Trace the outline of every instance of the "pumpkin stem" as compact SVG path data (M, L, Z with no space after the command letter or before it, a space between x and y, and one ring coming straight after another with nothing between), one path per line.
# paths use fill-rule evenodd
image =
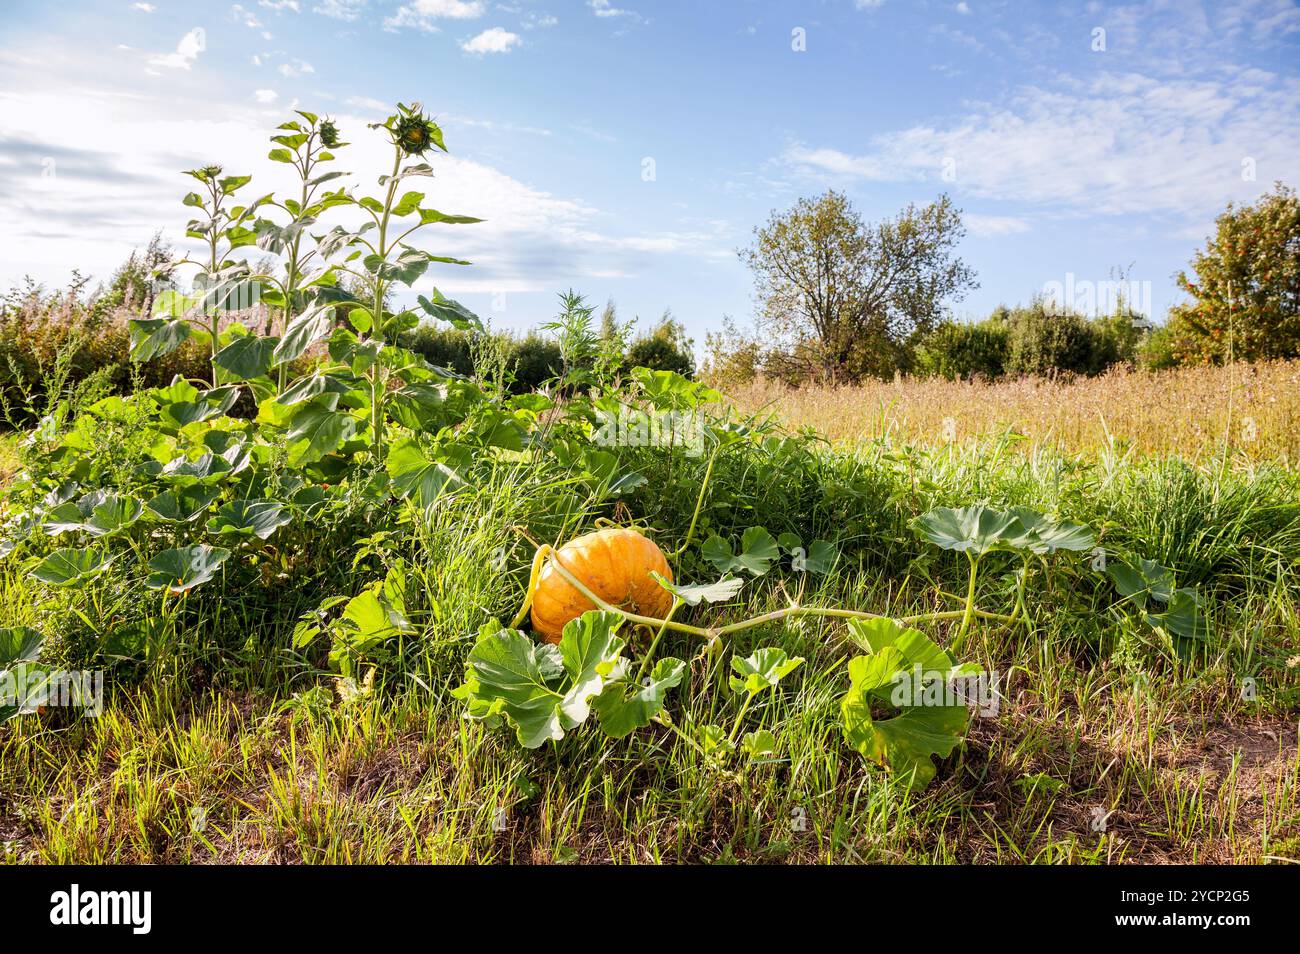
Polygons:
M700 488L691 522L686 535L681 545L671 556L675 560L689 547L695 531L706 493L710 484L714 465L722 449L721 441L710 457Z
M530 578L525 598L518 612L512 621L509 628L513 629L519 626L529 611L538 580L543 561L552 550L551 545L540 545L537 550L531 567Z

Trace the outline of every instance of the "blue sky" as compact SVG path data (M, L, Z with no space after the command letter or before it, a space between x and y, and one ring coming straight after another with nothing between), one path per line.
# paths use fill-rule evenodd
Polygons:
M61 285L73 268L102 277L156 229L182 243L184 168L214 160L269 189L281 185L282 168L266 161L267 135L295 107L334 115L351 143L340 164L364 188L385 168L384 143L363 127L395 100L422 101L443 125L451 156L438 159L429 201L444 211L481 215L489 222L437 231L426 247L474 260L471 269L445 268L433 281L500 327L524 329L551 315L556 291L571 286L647 326L668 306L699 339L728 313L744 325L754 315L750 277L734 253L771 211L832 186L846 191L864 216L874 220L947 191L964 211L969 232L960 249L982 285L952 309L960 318L1028 299L1051 283L1105 282L1117 266L1148 287L1157 318L1177 296L1172 281L1228 200L1250 201L1279 179L1300 186L1300 7L1284 0L1154 4L723 0L246 0L241 4L171 0L51 3L7 0L0 43L0 283L27 275Z

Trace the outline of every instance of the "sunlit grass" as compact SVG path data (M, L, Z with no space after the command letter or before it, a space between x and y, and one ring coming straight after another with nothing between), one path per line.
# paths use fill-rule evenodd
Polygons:
M1175 454L1191 460L1218 454L1226 447L1252 460L1300 460L1300 361L1219 367L1194 367L1156 373L1115 369L1099 377L1064 381L1029 379L991 383L902 378L887 382L871 381L854 387L790 389L765 381L728 388L728 395L745 411L770 408L790 427L810 426L833 441L866 441L887 434L900 441L920 444L963 443L1011 429L1027 437L1031 443L1050 446L1067 453L1097 453L1115 443L1143 454Z

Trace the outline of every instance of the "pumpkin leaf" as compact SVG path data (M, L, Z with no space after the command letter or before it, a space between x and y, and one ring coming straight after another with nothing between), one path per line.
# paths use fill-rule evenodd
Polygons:
M190 522L205 512L218 495L217 491L203 487L195 486L164 492L145 502L144 506L149 512L152 518L162 523L177 524Z
M792 569L798 572L806 572L821 575L827 575L832 571L839 558L839 548L826 540L814 540L806 552L800 545L790 548Z
M712 603L727 602L734 598L744 584L744 579L729 577L710 584L678 585L666 579L656 572L651 571L650 575L665 589L671 593L685 605L697 606L703 603Z
M106 494L91 508L91 515L85 524L85 528L92 536L108 536L133 525L143 513L143 504L133 497Z
M334 642L329 657L336 668L343 668L344 659L361 657L384 642L401 634L413 632L414 628L406 614L406 582L404 566L400 563L391 568L387 576L348 601L340 618L333 628Z
M681 683L686 671L686 662L672 657L664 657L657 662L648 676L641 685L626 679L608 683L593 702L602 730L613 738L623 738L632 732L649 724L653 717L662 710L667 692Z
M1171 571L1154 561L1139 559L1136 565L1119 560L1111 560L1106 567L1106 572L1122 597L1131 598L1139 607L1146 607L1148 597L1162 603L1169 603L1174 594L1174 577Z
M212 534L266 540L280 527L292 522L292 515L281 503L269 500L235 500L220 507L217 512L207 523L207 531Z
M737 571L747 572L754 576L761 576L768 571L772 563L780 557L780 549L777 542L764 527L748 527L742 535L740 553L734 553L729 543L716 534L711 535L702 546L701 554L705 560L713 564L720 573L727 574Z
M776 754L776 740L774 734L768 730L756 730L745 734L742 739L741 750L752 758L770 756Z
M187 385L188 393L181 396L176 395L175 388L159 389L153 392L159 406L160 423L165 431L173 433L190 424L208 420L224 415L229 411L239 397L239 387L226 386L201 392Z
M871 650L870 655L856 657L849 662L850 688L841 701L845 739L859 753L908 780L910 787L921 788L929 784L935 774L932 756L947 757L961 740L968 718L966 706L956 699L953 704L931 704L922 692L910 694L911 705L899 706L895 701L900 683L917 678L947 680L954 671L952 658L921 632L888 619L866 621L850 620L849 627L855 641ZM883 720L872 716L872 706L893 706L899 713Z
M184 488L200 485L213 485L237 474L251 465L251 457L242 444L234 443L220 454L209 451L192 460L182 455L166 464L158 474L159 479L173 487Z
M42 526L47 534L52 537L60 536L64 533L84 530L88 515L82 511L76 502L67 501L51 508L45 512L42 522Z
M458 470L463 470L470 464L471 454L467 448L445 447L427 453L415 437L406 437L394 442L387 455L386 466L394 487L400 496L413 498L421 507L427 507L445 491L463 486L467 483Z
M504 720L515 730L520 745L533 750L548 740L558 741L588 718L593 700L603 692L607 679L617 670L624 641L615 634L623 618L617 613L590 611L565 625L559 645L537 644L522 633L513 629L485 630L467 657L465 682L454 694L467 702L466 716L494 727Z
M36 630L26 627L0 627L0 691L0 725L15 716L35 712L44 696L45 680L41 678L42 670L38 663L43 646L44 637Z
M44 638L36 629L21 627L0 627L0 671L14 665L39 661Z
M1148 624L1155 628L1162 628L1178 638L1203 642L1209 638L1209 625L1202 611L1198 594L1190 588L1181 588L1174 592L1164 612L1144 614Z
M112 558L92 549L61 548L48 555L31 570L31 575L45 583L61 587L80 587L102 573L112 563Z
M1013 507L1009 511L1020 524L1022 531L1013 544L1019 549L1027 549L1038 555L1046 555L1061 550L1077 552L1092 550L1096 542L1092 530L1084 525L1067 521L1053 520L1028 507Z
M732 658L731 667L735 673L729 677L730 688L738 694L743 692L752 697L773 688L784 678L805 662L803 657L789 658L784 650L776 647L765 647L757 650L746 659Z
M1014 548L1023 530L1014 514L990 509L982 503L962 508L937 507L913 521L913 527L922 538L941 548L978 556L996 550Z
M229 550L204 544L189 547L170 549L159 554L150 560L148 566L150 571L145 584L152 589L164 589L173 594L184 593L211 580L221 565L231 555Z

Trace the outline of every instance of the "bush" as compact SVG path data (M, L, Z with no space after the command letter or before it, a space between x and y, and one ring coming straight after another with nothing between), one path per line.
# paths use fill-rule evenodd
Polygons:
M1042 300L1036 300L1028 307L1017 308L1010 312L1008 320L1008 348L1006 371L1011 374L1050 376L1057 373L1095 375L1117 361L1113 344L1084 317L1073 311L1056 311L1048 308Z
M671 371L688 378L693 377L695 372L693 340L687 337L684 325L674 318L670 310L665 310L658 322L649 332L636 338L626 350L626 366L631 367L643 367L659 371Z
M133 367L129 359L129 319L139 315L116 294L85 293L86 279L77 277L66 290L50 292L32 282L10 291L0 303L0 413L9 425L24 425L45 412L60 400L88 390L103 394L129 391L135 374L141 387L165 386L176 375L203 379L211 374L207 349L190 340L171 353L143 367Z
M748 383L754 380L760 371L762 350L755 335L741 331L730 316L723 316L722 331L705 333L705 356L700 375L712 386L724 389Z
M438 326L422 324L403 338L401 345L418 354L433 365L445 368L467 376L472 375L474 370L469 334Z
M509 390L513 393L522 393L538 389L545 381L557 376L563 368L562 356L558 345L532 333L520 338L504 333L490 333L488 341L479 340L471 333L429 325L421 325L403 338L401 344L436 365L466 376L483 376L493 374L494 368L475 366L490 362L484 360L489 354L501 360L510 382Z
M514 378L513 391L519 393L537 389L546 381L559 375L563 368L563 359L559 345L530 332L525 338L511 340L512 347L508 355Z
M693 356L681 350L674 342L663 337L652 336L638 339L629 348L627 354L627 364L632 367L644 367L654 370L672 371L688 378L693 377L695 369Z
M937 376L952 380L966 380L975 378L996 379L1005 373L1008 358L1010 334L1006 318L1006 309L1001 309L985 321L971 324L945 321L923 338L916 348L915 359L915 372L922 376Z

